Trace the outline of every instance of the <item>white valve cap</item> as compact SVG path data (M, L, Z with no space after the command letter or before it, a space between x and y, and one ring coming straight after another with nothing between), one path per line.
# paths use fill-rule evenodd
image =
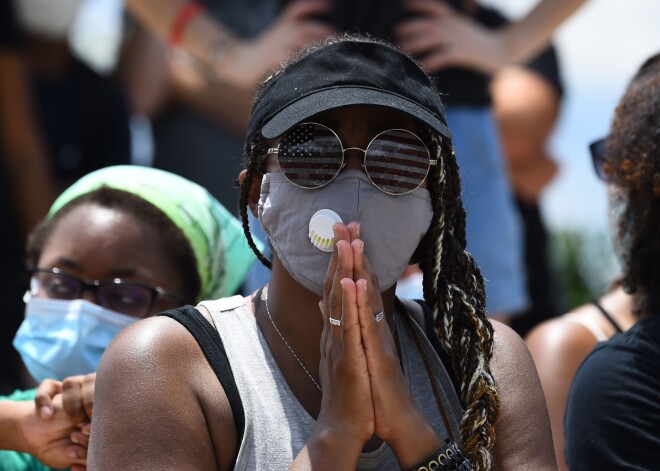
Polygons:
M312 216L309 223L309 237L312 244L317 248L325 252L332 252L335 241L333 230L333 224L343 222L337 213L329 209L321 209Z

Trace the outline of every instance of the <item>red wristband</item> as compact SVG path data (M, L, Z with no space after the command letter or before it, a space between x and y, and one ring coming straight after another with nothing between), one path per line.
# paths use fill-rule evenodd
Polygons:
M190 1L182 6L177 12L171 26L168 38L168 44L173 48L177 47L181 44L186 27L192 18L205 11L205 7L200 3L194 1Z

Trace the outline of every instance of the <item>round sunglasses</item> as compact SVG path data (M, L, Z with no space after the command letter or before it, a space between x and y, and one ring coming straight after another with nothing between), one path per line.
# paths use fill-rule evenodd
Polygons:
M157 298L166 298L176 301L184 302L183 296L165 290L161 288L130 281L125 281L117 278L109 280L85 280L75 275L64 272L57 268L38 268L29 272L30 280L30 291L34 295L51 299L68 300L81 299L86 289L94 293L95 304L113 311L139 318L147 316Z
M345 165L345 152L349 150L360 150L364 155L362 166L372 184L380 190L389 195L401 195L409 193L418 188L428 175L431 166L437 164L437 160L431 160L429 149L418 135L403 129L392 129L381 132L373 138L365 149L355 147L345 148L338 136L333 130L321 124L309 122L298 125L283 135L277 147L268 149L267 154L277 156L279 168L287 180L296 186L306 189L320 188L328 184L338 175Z

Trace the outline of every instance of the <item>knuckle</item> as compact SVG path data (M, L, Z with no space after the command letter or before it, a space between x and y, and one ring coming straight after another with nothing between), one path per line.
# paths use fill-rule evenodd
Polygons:
M330 275L326 275L324 279L323 286L324 292L327 293L331 291L333 286L333 279Z
M337 298L338 297L333 295L330 299L328 305L329 303L329 312L334 312L341 309L341 301Z

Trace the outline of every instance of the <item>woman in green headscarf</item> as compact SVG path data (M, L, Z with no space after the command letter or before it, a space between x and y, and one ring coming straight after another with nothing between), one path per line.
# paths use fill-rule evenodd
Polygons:
M238 289L254 259L246 243L241 224L202 187L178 176L151 168L131 166L117 166L96 171L79 180L59 197L46 218L28 238L29 289L26 295L26 317L15 337L14 344L34 379L43 383L38 401L39 418L33 400L37 391L19 391L0 402L0 448L21 452L0 452L0 468L4 470L48 469L36 459L55 467L85 464L90 408L86 415L80 404L68 398L93 397L93 376L80 377L67 389L64 404L74 403L73 421L63 410L62 397L49 398L52 394L63 391L61 380L72 375L83 375L95 371L103 351L120 330L140 319L180 305L231 295Z

